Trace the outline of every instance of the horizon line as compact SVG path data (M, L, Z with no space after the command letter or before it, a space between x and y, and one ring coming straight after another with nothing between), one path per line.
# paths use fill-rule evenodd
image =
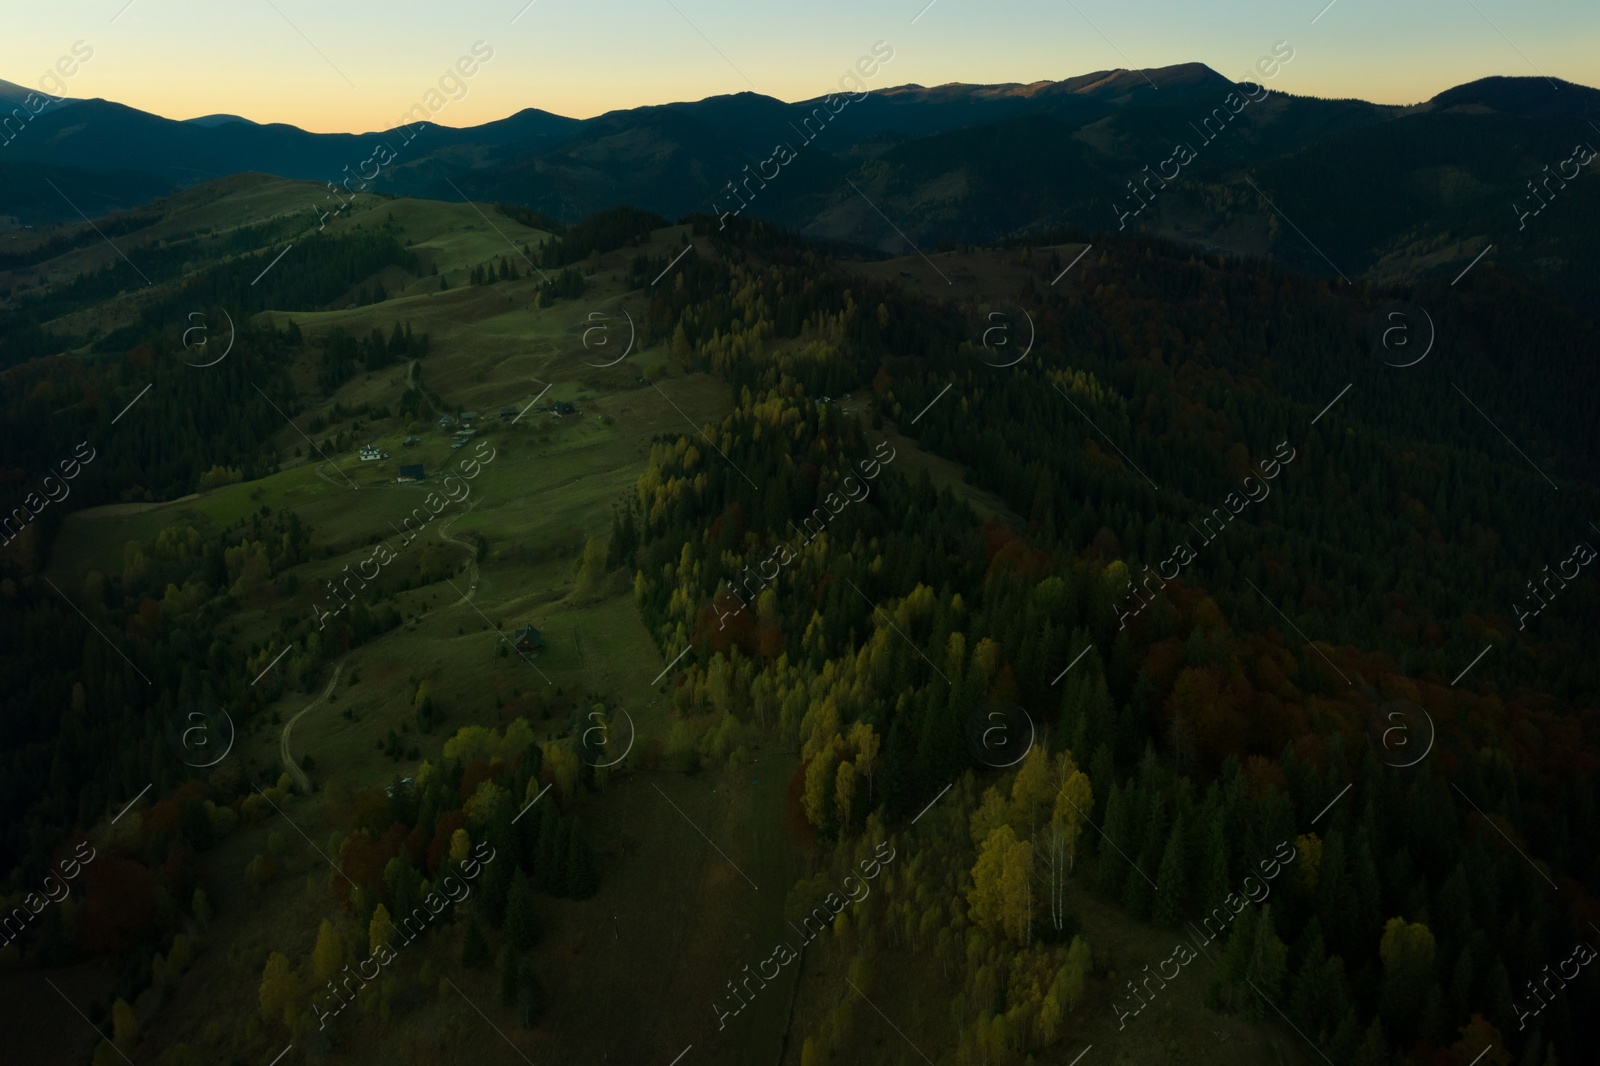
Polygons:
M1203 62L1194 61L1157 67L1137 68L1118 67L1084 73L1060 79L1043 79L1027 82L978 82L948 81L929 86L915 82L865 90L867 97L911 90L927 92L950 88L985 89L1031 89L1042 86L1059 86L1076 80L1099 79L1094 84L1102 84L1106 78L1120 74L1133 75L1200 68L1231 85L1264 83L1233 80ZM586 123L610 116L655 108L678 107L740 96L758 97L786 106L797 106L823 100L837 92L789 100L746 89L694 98L613 108L585 117L570 116L528 105L495 118L464 126L453 126L427 119L428 124L451 130L471 130L509 120L531 111L573 123ZM362 137L394 132L400 125L360 131L342 130L318 131L286 121L261 121L231 112L209 112L187 118L177 118L105 96L81 97L51 97L50 110L67 105L98 102L112 104L171 122L190 124L213 118L227 119L209 128L240 122L259 127L283 126L316 136L341 136ZM1600 92L1599 88L1564 79L1527 75L1493 74L1446 86L1427 98L1404 103L1388 103L1359 96L1320 96L1273 89L1279 95L1308 100L1351 101L1403 110L1418 107L1449 91L1491 80L1518 81L1553 81L1571 87ZM41 96L50 96L1 77L0 84ZM9 97L0 97L0 105L9 102ZM1079 90L1069 90L1068 95L1076 95Z

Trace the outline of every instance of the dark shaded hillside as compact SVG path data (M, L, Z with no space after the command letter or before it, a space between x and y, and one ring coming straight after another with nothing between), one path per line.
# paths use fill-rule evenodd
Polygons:
M7 215L17 219L19 225L31 226L63 221L80 221L79 209L92 218L141 205L171 193L176 187L174 181L153 172L124 169L107 170L22 162L0 154L0 221ZM38 129L24 131L23 137L38 135ZM0 234L0 253L5 250L6 238Z
M1598 251L1579 237L1599 219L1590 184L1577 183L1551 211L1566 218L1509 241L1517 219L1511 206L1531 179L1562 162L1600 119L1600 90L1538 78L1489 78L1452 88L1413 108L1291 96L1274 90L1271 77L1249 92L1200 63L1142 71L1106 71L1032 85L903 85L788 104L753 92L623 110L579 122L532 109L468 130L429 125L407 144L405 132L320 136L282 125L179 123L97 99L40 115L13 147L12 158L92 170L109 160L162 177L111 178L129 204L145 201L162 180L179 185L246 169L324 181L358 173L379 142L391 144L398 158L380 169L370 189L398 194L507 203L569 222L623 203L670 217L735 211L794 227L818 239L904 252L905 242L984 241L1066 224L1103 232L1128 228L1219 250L1278 256L1302 270L1399 279L1460 269L1489 242L1498 242L1498 260L1579 300ZM71 218L23 181L0 193L0 210L33 221ZM119 205L103 194L89 197L90 213ZM893 76L892 60L878 68L879 80ZM1244 183L1248 176L1276 207Z
M98 98L37 116L11 149L15 158L92 169L115 167L153 171L183 185L249 170L311 180L330 181L340 178L347 166L353 174L372 156L376 142L387 141L402 160L457 145L555 143L579 124L574 120L529 108L510 117L463 131L434 123L420 124L410 145L403 127L363 134L314 134L286 124L228 123L210 126L171 120Z
M1574 166L1579 177L1570 182L1555 181L1549 188L1551 203L1541 216L1521 220L1518 213L1541 205L1527 185L1556 172L1578 142L1600 144L1600 134L1571 116L1464 113L1460 110L1435 109L1364 129L1341 132L1290 155L1254 167L1255 183L1289 216L1312 228L1317 245L1348 273L1367 271L1381 258L1417 241L1476 239L1474 252L1491 240L1501 249L1497 261L1560 284L1576 283L1595 260L1594 242L1577 236L1600 231L1600 184ZM1315 270L1316 252L1285 240L1283 254L1299 265Z

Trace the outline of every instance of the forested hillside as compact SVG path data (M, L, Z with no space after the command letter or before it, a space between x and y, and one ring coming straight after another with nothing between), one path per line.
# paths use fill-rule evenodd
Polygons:
M1437 359L1405 374L1369 353L1360 331L1378 296L1243 262L1203 261L1158 246L1113 242L1057 289L1060 256L1011 248L1039 277L1005 301L1029 310L1040 340L1027 359L1008 367L962 327L960 312L842 272L756 229L726 267L700 260L651 305L650 326L690 362L728 375L740 405L706 440L657 447L637 497L637 596L667 649L690 641L701 661L677 698L713 758L771 723L802 746L804 811L815 830L848 851L877 807L894 823L910 817L974 764L966 733L996 705L1019 704L1042 737L1013 780L985 772L952 800L973 822L916 849L923 871L873 914L878 936L952 953L941 971L965 1062L1054 1042L1082 967L1044 926L1051 862L1076 855L1076 875L1135 915L1176 930L1210 911L1283 840L1297 856L1272 905L1247 911L1227 936L1213 996L1228 1008L1270 1018L1248 981L1338 1062L1451 1046L1468 1026L1535 1062L1582 1047L1596 1035L1570 995L1533 1023L1527 985L1581 940L1597 871L1592 636L1598 600L1579 577L1535 628L1513 604L1543 605L1524 587L1593 536L1593 372L1582 358L1590 326L1581 315L1545 308L1513 279L1488 272L1462 293L1418 293L1441 325ZM1023 529L980 524L964 507L888 463L876 482L863 475L875 433L817 400L870 382L874 426L893 420L1029 519ZM833 1018L807 1030L824 1049L849 1041L850 1024ZM1520 457L1450 385L1481 403L1539 467ZM1083 771L1082 809L1052 800ZM1463 685L1450 680L1491 647Z
M605 283L627 286L651 375L585 379L645 396L704 374L725 385L725 416L671 419L638 443L608 541L580 539L570 599L625 586L667 669L633 694L659 695L669 725L614 769L598 769L583 715L611 725L614 704L583 682L504 681L444 697L401 667L406 732L379 743L390 787L331 788L306 897L335 908L306 961L275 950L251 973L249 1046L340 1048L320 1025L339 962L392 946L397 923L456 872L481 888L447 942L463 969L487 967L497 937L502 1000L529 1030L568 979L527 961L550 899L591 899L628 850L596 853L581 825L624 775L743 767L764 746L792 755L787 833L816 856L784 916L802 924L814 899L875 854L885 870L868 900L821 923L852 975L937 1063L1069 1062L1088 1039L1116 1041L1168 982L1196 982L1215 1012L1295 1030L1330 1062L1466 1062L1488 1043L1498 1063L1578 1062L1597 1039L1594 970L1561 970L1596 913L1600 730L1593 642L1600 598L1586 568L1599 535L1592 316L1487 263L1461 282L1393 292L1136 238L1075 233L937 255L958 287L831 255L770 224L698 216L690 233L650 243L663 219L623 209L576 224L536 252L555 283L461 252L454 286L387 224L307 240L298 267L255 279L272 254L227 237L193 270L194 248L140 259L163 286L136 321L98 343L61 325L132 284L115 266L46 286L6 306L4 419L19 448L14 490L85 438L101 450L67 506L49 507L0 564L0 612L12 705L2 739L0 866L15 904L86 835L104 850L82 895L0 950L10 968L109 960L123 1006L178 979L215 909L205 854L309 798L271 759L196 770L172 759L174 717L198 703L229 706L243 735L277 751L277 700L337 691L345 658L427 613L403 594L449 579L467 603L497 530L459 552L429 543L329 626L277 606L301 593L301 568L380 539L248 499L226 523L126 541L120 570L68 559L93 597L75 603L45 578L64 512L208 492L308 465L342 491L322 460L372 433L418 433L440 413L421 375L489 330ZM858 1062L876 1014L840 999L825 1010L802 975L784 1061ZM174 322L199 303L239 311L241 357L198 375L155 354L177 348ZM1427 359L1399 368L1370 345L1371 324L1396 297L1427 309L1435 334ZM1178 937L1183 951L1130 964L1096 939L1100 907ZM361 994L362 1009L404 1014L443 986L432 964ZM273 883L283 843L246 868L252 892ZM995 313L1031 344L1020 358L992 340ZM106 817L150 782L150 802L118 827ZM350 331L329 313L354 308L384 324ZM404 311L389 312L382 279L409 287ZM140 420L112 421L154 379ZM411 313L439 315L447 336L411 328ZM540 508L560 507L565 480L541 487ZM607 432L607 412L563 427ZM877 1061L921 1061L893 1042ZM981 516L962 489L997 502Z

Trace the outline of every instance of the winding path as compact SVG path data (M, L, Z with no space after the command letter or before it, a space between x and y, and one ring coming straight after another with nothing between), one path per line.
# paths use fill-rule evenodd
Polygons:
M280 738L280 759L286 771L290 773L303 793L311 792L310 782L302 767L295 762L290 753L291 730L297 721L326 700L334 691L344 668L356 651L350 651L336 663L333 674L323 691L283 725ZM414 621L418 622L437 611L469 602L478 588L480 577L476 549L466 540L452 536L448 529L455 521L471 512L477 501L473 499L463 511L442 523L438 530L440 539L468 552L469 587L459 601L433 608L417 616ZM397 627L356 650L369 649L401 628Z

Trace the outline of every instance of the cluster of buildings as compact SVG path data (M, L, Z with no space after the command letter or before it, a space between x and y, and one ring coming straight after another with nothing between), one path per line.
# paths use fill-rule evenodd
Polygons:
M454 417L447 415L440 417L438 425L441 430L448 431L455 426L451 448L457 449L463 446L477 435L475 424L477 416L476 412L465 411Z

